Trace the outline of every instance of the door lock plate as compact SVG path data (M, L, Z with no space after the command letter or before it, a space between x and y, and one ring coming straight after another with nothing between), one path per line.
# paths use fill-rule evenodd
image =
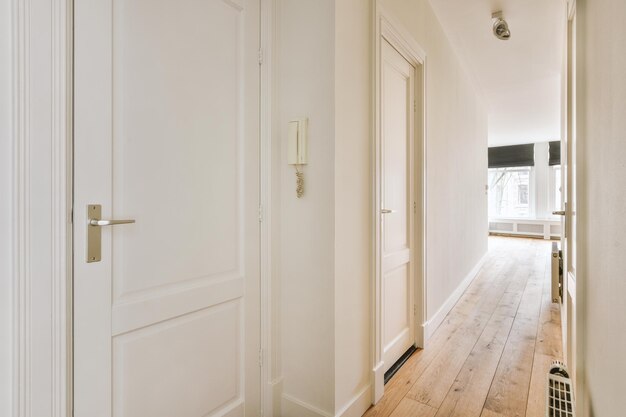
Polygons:
M101 205L87 205L87 217L88 221L87 228L87 263L97 262L101 261L101 227L89 224L91 220L101 220Z

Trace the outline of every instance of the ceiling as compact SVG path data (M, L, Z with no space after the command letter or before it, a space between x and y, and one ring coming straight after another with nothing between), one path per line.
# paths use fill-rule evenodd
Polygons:
M562 0L430 0L437 15L454 48L483 96L488 109L489 119L489 146L528 143L560 139L561 66L564 41L563 27L566 3ZM508 22L512 37L506 41L499 40L493 35L491 13L502 9L504 19Z

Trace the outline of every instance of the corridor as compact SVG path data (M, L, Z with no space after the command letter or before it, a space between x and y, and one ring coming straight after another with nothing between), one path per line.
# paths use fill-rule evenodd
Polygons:
M487 258L479 274L428 343L426 348L415 353L389 382L385 387L385 395L377 405L368 410L365 417L422 417L524 417L545 416L545 387L546 373L552 360L562 359L560 316L558 305L550 302L550 241L502 237L490 237Z

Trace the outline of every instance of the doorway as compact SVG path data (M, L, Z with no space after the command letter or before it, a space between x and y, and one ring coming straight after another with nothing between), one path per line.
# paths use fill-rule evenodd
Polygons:
M379 10L377 21L376 53L375 142L375 205L374 209L375 245L375 258L374 303L375 307L374 344L374 402L378 401L384 392L384 384L417 347L423 347L424 339L423 325L425 306L424 292L425 250L425 231L424 204L425 200L424 81L425 55L406 32Z
M259 235L259 27L259 0L188 3L185 7L165 1L141 1L129 3L100 0L75 3L74 16L74 290L74 415L78 417L205 415L255 415L260 408Z

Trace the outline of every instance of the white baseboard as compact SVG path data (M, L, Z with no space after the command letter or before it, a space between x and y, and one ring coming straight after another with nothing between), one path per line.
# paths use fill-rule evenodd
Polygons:
M335 414L335 417L361 417L367 410L372 404L371 387L372 386L368 385L357 394L343 407Z
M376 365L372 371L372 379L374 383L373 388L373 392L372 399L374 404L378 403L382 397L384 393L384 362L382 361Z
M333 415L314 406L306 403L287 394L282 393L282 398L281 417L333 417Z
M269 416L281 416L282 414L281 408L282 404L281 397L282 399L283 378L281 377L267 383L267 388L269 399L266 395L266 403L264 407L264 415Z
M432 318L424 323L424 333L425 345L444 320L447 315L458 301L471 283L477 275L485 261L487 256L487 252L483 256L467 275L459 285L434 315Z

